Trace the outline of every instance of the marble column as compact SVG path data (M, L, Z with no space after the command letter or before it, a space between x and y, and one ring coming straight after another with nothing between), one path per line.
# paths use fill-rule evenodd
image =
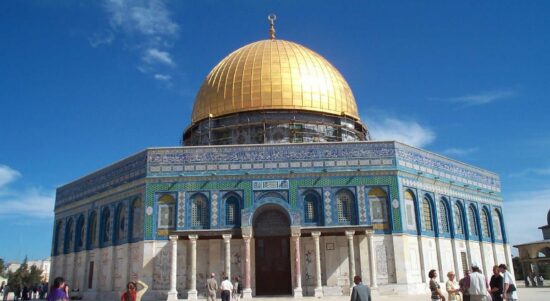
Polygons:
M188 300L197 300L196 277L197 267L196 263L197 243L198 235L188 235L189 239L191 252L190 261L190 283L188 293Z
M375 252L373 239L373 235L374 231L372 230L366 230L365 235L366 233L368 246L369 260L369 271L370 285L372 289L377 288L377 270L375 256Z
M230 247L232 235L230 234L223 234L222 237L223 237L225 254L225 275L231 282L231 251Z
M321 232L317 231L318 232L312 232L311 234L314 241L315 249L315 262L316 282L316 286L314 290L314 296L317 298L322 298L323 294L321 270L320 246L320 238Z
M300 248L300 234L299 230L293 233L292 232L292 237L294 248L294 270L295 286L293 292L294 298L299 298L303 297L301 280L301 261L300 257L301 253Z
M446 274L443 270L442 257L440 245L440 237L435 237L436 252L437 256L438 270L437 268L439 278L439 282L444 283L446 278Z
M167 301L174 301L178 300L178 293L176 288L177 280L177 247L178 235L171 235L169 236L171 247L171 262L170 285L170 289L167 295Z
M245 274L243 295L243 299L251 299L252 297L251 280L251 249L250 244L252 235L250 234L244 234L244 232L242 236L243 238L245 250L245 260L244 265L245 263L244 270Z
M354 279L356 269L355 268L355 264L354 243L354 235L355 231L352 230L344 231L348 241L348 254L349 268L349 272L350 288L352 287L354 286L353 277ZM350 289L350 293L351 293L351 289Z

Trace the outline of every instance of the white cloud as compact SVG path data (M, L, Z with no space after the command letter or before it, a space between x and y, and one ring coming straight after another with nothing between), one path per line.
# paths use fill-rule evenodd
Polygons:
M155 79L163 81L169 81L171 80L171 76L163 74L155 74L154 77Z
M464 156L469 155L478 151L478 148L473 147L471 148L451 148L443 150L442 153L448 156Z
M507 98L513 97L517 95L517 92L510 90L495 90L493 91L488 91L482 92L475 94L470 94L456 97L444 98L443 99L451 102L460 103L466 106L472 106L488 104L493 102Z
M147 49L143 58L144 61L150 64L160 63L171 66L175 64L174 63L171 57L170 53L169 53L165 51L161 51L155 48L150 48L151 49Z
M435 133L429 128L421 125L417 122L412 120L401 120L396 118L386 117L387 118L375 119L367 119L367 124L369 128L370 134L373 140L394 140L417 147L423 147L433 142L436 137Z
M513 245L541 240L543 239L541 230L537 228L547 224L546 216L550 208L548 200L550 199L550 188L540 190L536 191L520 192L514 193L504 201L504 217L509 240ZM516 248L513 252L517 252Z
M179 25L172 20L172 14L163 0L104 0L104 7L109 19L110 30L106 31L114 34L110 37L105 35L95 34L90 38L90 44L94 47L104 44L109 44L114 40L115 35L119 35L130 38L125 41L133 50L138 52L141 58L140 62L138 66L138 70L145 74L149 74L154 78L158 80L155 75L159 73L169 73L166 68L175 66L173 56L170 52L175 39L177 39L180 31Z
M109 30L107 30L103 32L97 32L87 39L92 47L96 48L102 45L109 45L114 41L115 37L113 32Z
M550 176L550 168L528 168L516 173L511 173L509 176L512 178L519 178L533 175L538 176Z
M33 187L22 189L11 189L8 184L21 176L19 172L5 165L0 165L0 218L8 216L13 217L46 218L51 218L53 215L53 211L55 200L55 191L46 191L40 188Z
M13 169L8 166L0 164L0 192L3 187L21 176L21 175L18 171Z

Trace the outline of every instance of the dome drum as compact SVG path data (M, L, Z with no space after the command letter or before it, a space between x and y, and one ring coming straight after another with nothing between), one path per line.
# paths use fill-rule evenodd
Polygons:
M322 114L315 112L283 110L264 110L258 111L238 113L215 118L209 118L196 123L188 128L183 135L182 144L187 146L200 145L258 144L287 143L326 142L349 141L363 141L368 140L368 131L362 123L346 116L337 116L329 114Z

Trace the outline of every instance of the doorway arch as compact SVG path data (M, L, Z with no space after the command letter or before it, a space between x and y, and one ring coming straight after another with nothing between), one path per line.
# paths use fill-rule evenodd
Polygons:
M292 291L291 274L290 241L290 230L291 220L286 210L281 206L274 204L266 204L258 208L255 212L252 224L254 233L255 243L255 266L256 296L279 295L291 295Z

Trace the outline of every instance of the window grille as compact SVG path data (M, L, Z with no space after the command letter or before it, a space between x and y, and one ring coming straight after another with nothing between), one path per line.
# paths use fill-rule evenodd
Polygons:
M455 233L460 234L464 234L463 220L462 215L463 217L462 210L458 204L455 204L454 207L454 217Z
M158 203L159 203L158 208L158 228L162 229L166 229L175 228L175 221L176 205L175 198L170 194L164 194L159 198Z
M309 193L305 196L304 207L305 223L314 223L318 222L318 215L316 207L317 207L318 203L317 197L312 193Z
M368 194L368 199L370 204L372 221L375 222L387 222L388 218L387 211L387 197L385 191L379 188L373 188Z
M473 206L470 206L468 211L469 225L469 233L472 235L476 236L478 235L478 231L476 223L475 214Z
M494 209L492 219L493 217L493 225L495 237L500 240L502 240L503 236L502 235L502 229L499 212L498 213L497 209Z
M481 213L481 221L482 233L483 237L487 238L490 237L489 224L488 218L487 214L485 210L482 210Z
M110 212L107 210L105 210L103 216L103 229L102 242L105 243L109 242L111 235L112 230L111 227L112 226L111 223Z
M205 228L207 224L208 217L207 206L205 197L201 195L197 195L192 199L191 210L191 226L195 228Z
M338 222L340 223L349 224L353 222L353 198L350 192L346 191L341 191L336 195L337 200L337 204Z
M231 201L226 204L226 224L229 225L235 225L235 217L236 205L235 203Z
M405 201L406 214L407 224L407 229L416 231L417 230L416 223L416 219L414 205L414 198L413 194L409 191L406 191L404 195Z
M139 238L142 234L143 229L142 224L143 224L142 219L143 219L142 202L140 198L137 199L133 201L132 212L132 230L131 237L135 238Z
M441 200L440 203L439 209L440 229L442 233L449 233L449 227L447 211L447 207L445 201Z
M429 231L433 231L433 224L431 210L431 206L430 201L426 198L424 198L422 204L422 208L423 226L424 230Z
M97 238L96 239L97 231L97 216L95 212L93 212L90 217L90 228L88 233L89 237L89 239L88 239L90 247L95 247Z
M122 240L126 239L126 208L122 207L119 207L118 225L118 229L117 238L118 240Z

